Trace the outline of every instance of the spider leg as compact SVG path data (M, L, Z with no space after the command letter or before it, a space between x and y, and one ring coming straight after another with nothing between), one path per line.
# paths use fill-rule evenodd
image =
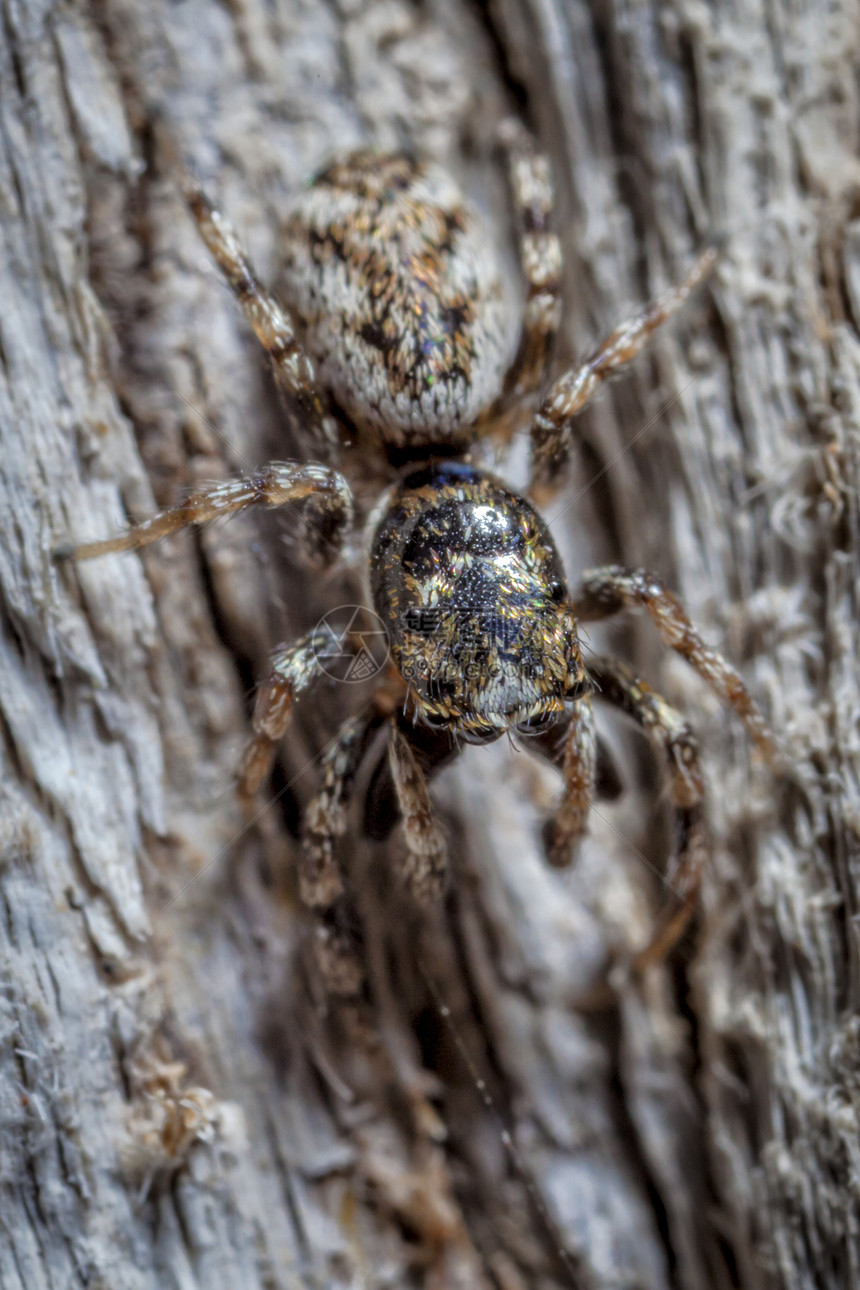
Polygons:
M335 856L336 841L346 832L346 813L357 771L371 740L386 718L383 708L377 707L345 722L323 759L321 788L306 810L302 841L302 856L299 874L299 891L303 903L323 917L317 940L323 951L326 979L357 980L358 967L336 971L334 979L330 969L346 959L347 950L355 958L342 933L330 921L330 914L339 904L344 894L344 881ZM398 728L396 716L389 718L388 752L392 777L407 844L407 860L400 874L404 887L419 904L427 905L439 899L446 874L446 853L441 831L434 820L425 775L405 734ZM333 988L333 994L357 994L357 988Z
M520 230L519 255L527 290L522 335L518 352L506 379L503 403L526 398L540 389L561 317L561 279L562 257L559 239L549 226L553 203L551 172L548 158L537 149L534 139L518 120L510 118L499 127L499 140L506 154L511 192Z
M577 847L586 830L588 815L595 788L597 752L597 743L591 694L586 694L576 702L561 745L555 758L564 776L565 786L563 797L554 815L548 822L545 832L545 843L548 862L555 867L565 867L574 859Z
M305 816L299 882L300 896L314 916L313 954L316 969L326 989L347 1011L359 1007L367 978L361 936L334 852L339 838L347 831L347 810L357 771L374 736L389 715L384 696L377 695L370 709L346 722L324 757L322 783ZM413 1121L419 1140L435 1144L445 1137L445 1129L427 1096L432 1086L410 1046L397 1041L388 1050L387 1055ZM385 1017L387 990L384 986L377 1005ZM357 1032L367 1038L367 1031L359 1025Z
M326 523L325 541L334 551L338 550L352 517L352 498L348 484L340 473L324 465L284 462L270 464L258 473L212 484L193 493L182 503L159 512L151 518L110 539L55 548L56 556L85 560L111 553L136 550L192 525L200 525L257 505L273 508L312 497L322 510Z
M684 280L647 306L644 311L618 326L586 360L563 373L553 384L536 415L531 429L532 445L531 483L534 486L551 483L566 461L570 447L572 418L588 404L601 384L616 371L635 357L647 344L657 329L680 309L690 294L711 273L717 258L717 250L710 246L698 259Z
M303 351L297 335L297 326L287 309L278 302L259 280L231 223L209 200L192 171L177 162L182 191L202 238L260 342L271 357L280 384L297 403L322 442L330 442L336 439L335 422L326 416L324 398L313 360Z
M407 891L418 904L426 906L436 902L442 894L447 871L447 850L440 826L436 820L430 800L426 776L420 767L410 742L392 718L389 748L390 765L395 792L402 819L406 855L400 877Z
M342 654L353 647L348 635L338 635L331 626L319 625L292 643L277 649L271 657L269 674L257 690L252 721L253 733L244 750L237 773L238 790L241 797L252 798L271 769L277 744L286 732L294 700L319 677L321 660Z
M600 699L615 706L634 719L652 743L666 758L669 770L669 795L675 811L676 843L666 879L679 903L663 918L649 944L634 957L633 968L638 971L665 958L679 939L693 914L702 876L706 853L702 807L703 785L696 739L684 718L656 692L615 660L600 657L590 661L589 669Z
M664 644L677 652L688 661L719 698L733 707L743 722L749 736L766 759L773 760L776 751L774 739L763 715L749 693L740 675L721 654L707 646L679 602L655 576L643 571L630 571L618 566L606 566L586 573L581 585L572 597L574 612L580 622L601 620L627 608L645 608L650 615Z
M316 915L313 948L317 968L329 993L342 998L358 996L364 981L364 968L345 908L343 878L335 853L337 841L346 831L348 805L358 768L372 738L385 718L379 710L370 710L352 718L344 724L322 760L322 782L305 815L299 873L299 891L302 902Z

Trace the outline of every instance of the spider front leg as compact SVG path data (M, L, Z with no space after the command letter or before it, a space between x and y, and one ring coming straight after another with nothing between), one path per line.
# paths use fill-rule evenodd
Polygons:
M703 872L706 852L702 809L703 785L696 740L688 724L678 712L656 692L615 660L601 657L590 661L589 670L601 700L614 705L635 720L657 750L665 756L669 769L669 796L675 811L676 842L665 879L676 899L676 908L663 920L649 943L632 961L635 972L662 960L676 944L693 914Z
M731 705L740 717L752 741L768 761L773 760L776 751L774 739L763 715L749 693L740 675L721 654L707 646L679 602L655 576L641 570L633 571L617 566L608 566L588 572L572 598L574 613L579 622L603 620L626 608L645 608L650 615L664 644L684 657L721 700Z
M536 415L532 425L531 487L551 484L563 467L569 454L573 418L585 407L605 380L640 353L658 328L680 309L690 294L712 271L717 259L717 250L711 246L700 256L684 280L652 303L641 313L617 327L585 361L571 368L555 381Z
M299 894L304 904L314 913L316 920L313 943L316 966L328 992L340 998L356 997L360 992L364 981L364 968L344 905L344 882L334 849L347 828L347 810L357 771L371 740L385 718L379 710L352 717L344 724L323 758L321 787L306 811L302 839L302 853L299 872Z
M375 733L385 721L384 708L376 704L372 710L346 722L323 758L322 785L307 809L303 831L299 889L303 903L317 914L315 953L318 968L331 993L342 997L358 994L364 977L356 946L342 916L344 882L334 849L346 830L348 806L358 768ZM390 771L403 827L407 853L399 877L405 889L417 903L424 906L439 900L447 871L445 842L434 818L426 780L407 738L398 727L396 715L389 719L388 750Z
M58 557L85 560L111 553L136 550L193 525L200 525L260 505L272 508L311 497L317 498L328 520L326 538L333 553L337 553L352 517L352 499L349 487L340 473L321 464L272 463L256 474L212 484L191 494L185 502L164 510L112 539L57 547L54 552Z
M395 792L402 819L403 836L406 844L406 854L400 876L405 889L419 905L426 906L437 902L442 894L447 873L447 848L431 804L427 781L408 739L392 717L389 747L390 766Z
M591 693L576 701L562 744L555 759L563 773L565 786L561 803L545 829L545 847L548 862L555 867L566 867L574 859L577 847L586 830L588 816L595 788L597 744Z
M253 734L244 750L237 773L237 785L240 796L251 800L271 770L277 745L287 730L294 700L319 677L321 660L343 652L350 642L336 634L331 627L323 625L315 628L289 645L281 647L271 656L269 674L257 690L252 721Z
M301 898L315 916L312 945L315 967L328 993L338 999L348 1012L360 1005L366 979L361 938L335 854L337 843L346 831L348 807L358 769L371 741L391 710L385 695L377 695L371 710L347 721L324 756L322 783L305 816L299 884ZM425 903L439 895L444 874L444 843L431 817L425 779L405 738L397 728L397 716L390 718L389 749L390 767L409 848L410 861L401 877L414 898ZM420 1141L436 1143L445 1137L445 1129L428 1098L428 1078L408 1045L397 1042L388 1051L398 1086L403 1094ZM411 846L417 836L424 841Z

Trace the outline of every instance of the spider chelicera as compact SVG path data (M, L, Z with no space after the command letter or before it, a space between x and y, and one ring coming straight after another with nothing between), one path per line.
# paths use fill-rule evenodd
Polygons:
M560 319L560 245L550 226L552 195L548 164L522 126L510 121L501 130L516 211L526 299L518 348L492 242L446 172L405 155L353 154L327 167L301 195L286 226L286 274L283 304L261 285L232 227L181 167L184 195L204 241L298 409L318 456L350 438L377 461L388 485L369 522L369 596L387 634L391 663L373 702L346 721L322 758L321 787L306 811L300 873L301 898L317 914L316 957L331 991L345 997L361 992L363 976L352 938L337 843L344 831L351 789L365 753L383 725L388 731L387 783L402 820L404 884L419 903L437 899L445 881L446 849L428 794L428 777L466 742L488 742L509 731L561 768L566 787L546 831L547 858L558 867L569 862L585 829L599 761L591 698L613 704L633 718L668 761L670 795L677 821L677 842L668 878L681 898L637 960L642 965L667 953L687 922L703 867L702 780L695 741L687 722L649 686L611 657L582 659L576 626L631 608L646 609L665 644L680 653L741 718L754 743L769 756L773 745L763 718L734 668L705 644L676 599L652 574L611 566L589 571L572 593L548 529L529 502L469 460L470 448L485 437L525 425L531 438L531 488L556 482L569 452L572 422L607 376L634 357L710 271L716 254L706 250L681 284L614 331L587 360L550 379L550 353ZM323 544L339 550L353 525L352 491L345 477L331 465L278 462L252 475L208 487L115 538L67 550L77 560L138 548L183 528L260 504L273 507L308 499ZM252 735L238 770L240 792L252 798L266 778L295 701L318 677L332 629L322 626L276 651L256 698ZM373 788L364 817L374 833Z

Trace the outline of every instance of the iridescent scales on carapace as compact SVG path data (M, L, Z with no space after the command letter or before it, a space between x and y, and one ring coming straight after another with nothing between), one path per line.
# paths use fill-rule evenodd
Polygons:
M300 873L301 897L316 914L316 958L333 992L352 996L363 989L338 848L357 771L380 728L387 729L387 779L402 821L401 880L419 902L437 898L445 881L445 841L432 809L427 777L465 742L487 742L507 732L556 763L565 777L561 801L546 830L548 860L568 864L585 829L599 761L591 696L619 707L636 721L668 762L669 789L679 828L669 876L682 904L666 918L638 960L642 964L667 952L688 919L703 864L702 781L694 738L686 722L656 693L613 659L581 658L576 625L631 608L645 608L666 645L679 652L740 716L754 742L769 756L773 746L765 724L736 670L705 644L674 597L652 575L611 566L589 572L571 594L548 529L528 501L467 461L469 445L501 428L514 411L530 429L533 487L559 481L570 444L574 419L605 378L635 356L712 268L716 254L706 250L681 284L613 332L588 359L552 378L550 358L560 315L561 248L550 226L552 198L548 164L522 126L508 121L500 130L519 227L519 257L526 289L518 344L492 239L449 175L437 166L400 155L355 154L329 166L299 198L286 226L285 303L260 283L234 231L188 170L179 168L183 191L201 235L274 365L280 384L299 409L312 446L358 438L389 480L398 463L404 468L379 501L369 545L369 577L375 609L386 626L393 665L373 702L346 722L321 759L321 785L306 813ZM65 550L77 559L136 549L180 529L259 504L270 507L311 499L311 514L329 548L339 549L354 520L350 485L334 465L279 462L251 476L208 487L118 537ZM332 630L324 624L275 652L255 703L252 735L239 770L240 791L251 798L266 778L295 700L317 680Z
M496 479L468 465L452 462L426 467L410 474L393 491L388 509L374 536L371 586L375 610L385 625L397 669L415 693L423 722L451 729L468 742L484 742L511 730L527 732L564 716L566 702L579 698L588 687L577 638L575 621L568 605L562 563L548 531L530 505Z

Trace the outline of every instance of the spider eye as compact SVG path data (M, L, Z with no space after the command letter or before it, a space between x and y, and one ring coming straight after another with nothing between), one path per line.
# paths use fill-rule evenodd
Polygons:
M566 589L563 583L555 579L550 585L549 590L549 594L552 601L557 604L562 602L566 596Z
M451 729L453 724L453 718L446 718L436 714L430 715L426 713L421 713L421 723L430 729L438 731Z
M518 733L524 735L533 735L541 733L548 729L560 719L560 712L544 712L533 715L526 721L519 724L516 728Z
M502 731L490 726L484 727L477 727L460 731L460 736L466 743L473 744L480 744L489 742L498 738Z
M565 695L566 699L571 700L576 700L580 699L591 692L593 688L592 683L588 677L584 675L570 686Z

